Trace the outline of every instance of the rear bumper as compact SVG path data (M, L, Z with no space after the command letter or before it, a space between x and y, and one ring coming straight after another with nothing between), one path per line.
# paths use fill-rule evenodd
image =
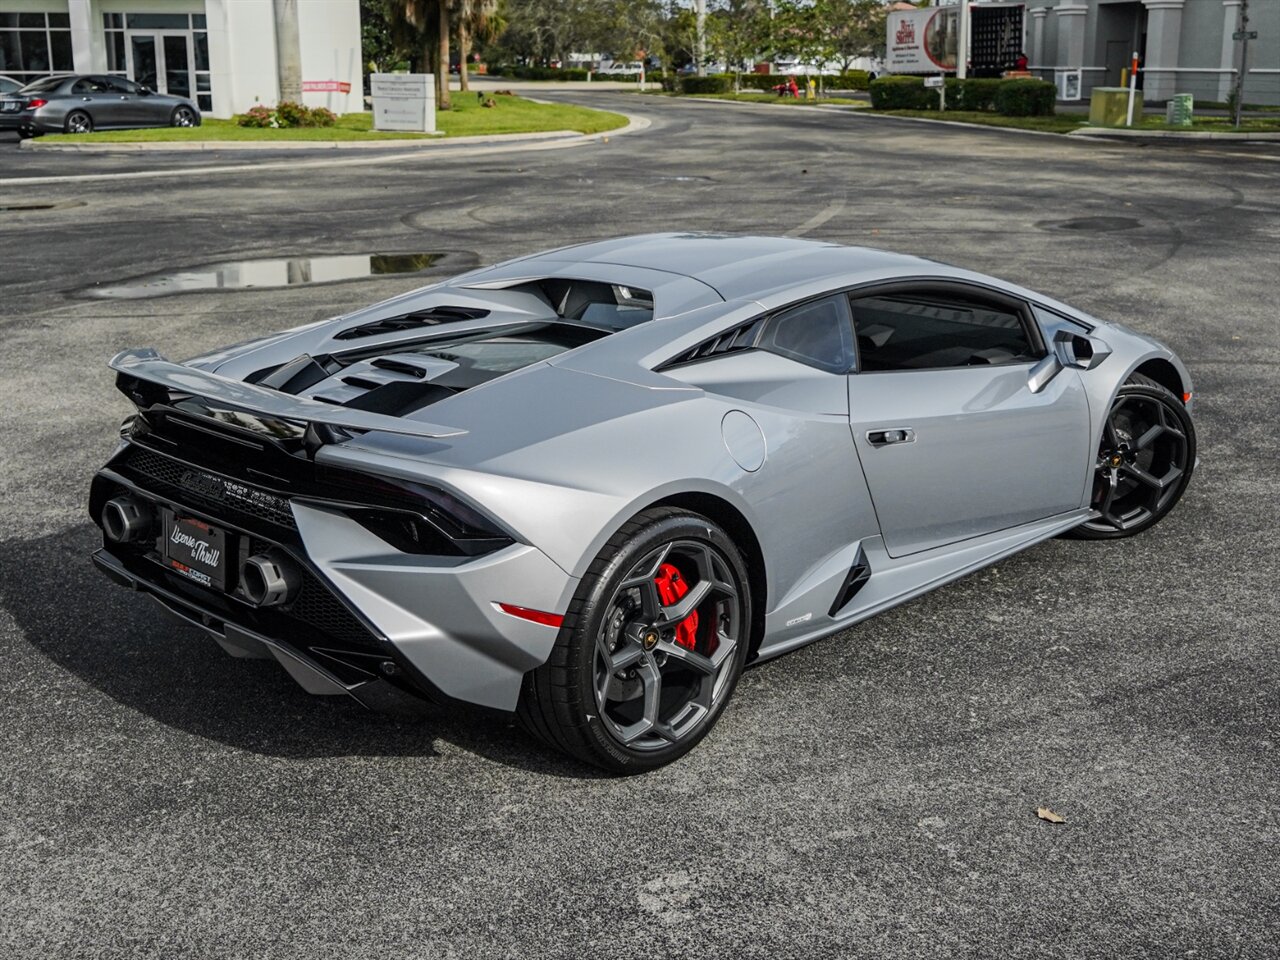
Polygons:
M194 517L228 532L231 557L272 548L284 551L300 569L303 583L295 600L278 607L254 607L231 582L227 593L196 584L163 565L156 540L123 545L107 540L93 558L95 565L117 582L156 598L166 609L209 633L234 656L272 656L312 693L344 693L374 708L412 696L435 701L459 700L504 710L515 709L524 674L547 661L558 629L504 614L497 603L555 612L564 612L578 583L536 548L519 542L477 558L403 553L358 523L338 504L294 499L281 511L253 518L243 509L217 505L201 497L199 483L212 473L196 467L191 491L184 491L185 473L160 480L129 469L128 445L93 480L89 514L101 527L103 503L125 492L151 505Z

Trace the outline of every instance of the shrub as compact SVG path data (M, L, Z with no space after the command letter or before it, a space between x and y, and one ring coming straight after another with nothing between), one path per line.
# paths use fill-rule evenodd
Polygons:
M1052 82L1030 79L1014 79L1000 82L994 94L994 104L996 111L1005 116L1047 116L1055 114L1056 88Z
M872 108L879 110L910 109L922 110L937 109L939 99L936 90L924 88L922 77L897 75L878 78L869 84Z
M335 113L323 107L318 107L310 109L310 126L319 127L331 127L335 125L338 118Z
M273 127L276 123L273 111L263 105L255 105L245 114L237 117L237 124L242 127L265 128Z
M997 78L972 78L959 81L955 99L949 83L948 88L948 107L969 111L990 111L995 109L995 99L996 93L1003 81Z
M278 125L283 128L301 127L310 126L310 110L302 104L291 101L280 101L275 110Z
M702 77L690 76L682 77L679 83L680 92L686 94L713 94L726 93L732 90L733 80L731 76L719 75Z
M833 86L838 86L839 89L850 89L858 91L868 91L871 80L869 72L861 70L851 70L842 73L837 79L833 81Z

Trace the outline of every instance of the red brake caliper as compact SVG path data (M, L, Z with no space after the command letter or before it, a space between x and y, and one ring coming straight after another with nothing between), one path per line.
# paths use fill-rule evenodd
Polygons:
M663 563L660 567L655 581L662 604L668 606L676 603L687 594L690 588L676 567L668 563ZM676 626L676 642L687 649L694 650L697 642L698 613L694 611Z

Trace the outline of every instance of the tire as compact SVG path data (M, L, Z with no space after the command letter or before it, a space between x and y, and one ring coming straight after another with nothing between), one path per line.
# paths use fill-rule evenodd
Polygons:
M76 110L69 114L64 121L64 132L70 134L85 134L92 133L94 128L93 121L89 114L81 110Z
M185 106L178 106L172 112L170 119L170 126L175 127L195 127L200 125L200 118L192 108Z
M526 675L516 714L526 729L546 745L616 774L640 773L668 764L690 751L714 726L736 686L748 653L752 616L749 580L742 555L727 533L705 517L673 508L657 508L639 513L607 542L589 568L573 598L548 661Z
M1196 456L1196 437L1193 423L1181 400L1165 387L1142 375L1134 374L1119 390L1108 414L1095 466L1095 478L1091 505L1103 515L1068 532L1070 538L1098 540L1117 539L1136 535L1155 525L1177 504L1192 477Z
M16 132L20 140L25 140L33 138L35 134L31 129L21 128Z

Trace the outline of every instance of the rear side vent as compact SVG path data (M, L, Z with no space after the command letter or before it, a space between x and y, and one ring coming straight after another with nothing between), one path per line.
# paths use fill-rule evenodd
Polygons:
M829 612L829 616L836 617L839 611L846 607L867 582L871 575L871 571L863 551L860 546L853 564L846 576Z
M758 318L723 332L672 358L658 368L660 370L695 361L753 348L765 318Z
M458 306L442 305L374 321L344 330L334 335L334 339L341 340L359 339L424 326L429 326L458 321L480 319L489 315L490 311L486 309Z

